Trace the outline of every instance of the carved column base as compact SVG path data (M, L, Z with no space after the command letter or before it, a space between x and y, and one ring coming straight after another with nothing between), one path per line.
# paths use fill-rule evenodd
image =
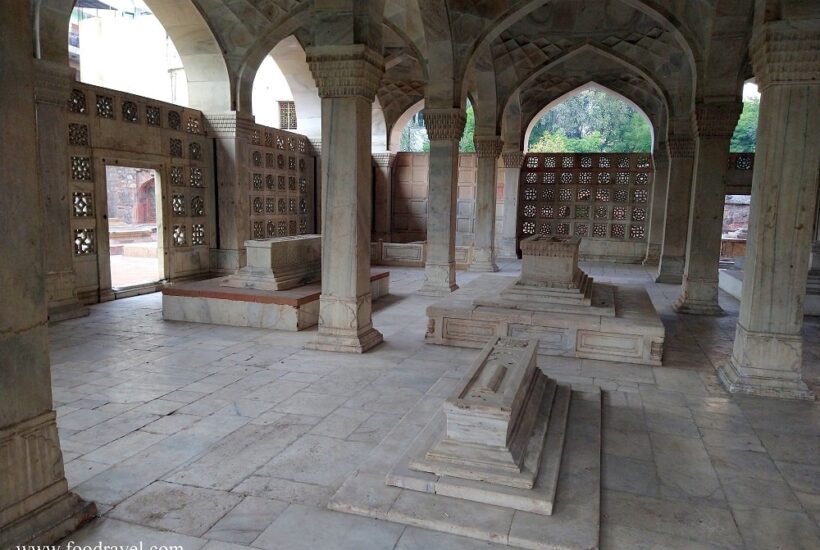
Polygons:
M383 336L379 331L372 327L360 333L354 330L336 329L320 329L319 333L316 339L305 344L305 348L310 350L340 352L345 353L364 353L383 342Z
M655 280L656 283L671 284L681 284L683 279L683 273L685 262L685 257L662 256L660 261L659 270Z
M506 238L502 238L499 243L496 249L496 257L504 259L513 259L517 258L516 249L516 242L515 238L510 239Z
M472 261L467 271L474 272L497 272L500 270L496 263L491 261Z
M672 308L679 313L710 316L720 316L725 314L718 302L718 281L709 281L686 279L684 283L684 287L681 294Z
M643 261L642 260L642 265L646 266L655 265L659 265L660 262L661 246L657 244L649 244L647 249L647 253Z
M448 295L459 288L455 281L455 263L441 265L437 265L428 263L425 267L425 277L424 282L418 294L435 297Z
M97 509L95 503L85 501L73 493L67 492L13 523L0 528L0 548L22 545L40 545L51 544L66 537L97 516Z
M500 270L494 260L494 249L477 248L473 248L473 257L469 266L468 271L475 272L496 272Z
M371 326L371 294L367 293L354 299L350 299L325 295L320 295L319 328L316 340L306 343L305 348L313 350L341 352L346 353L363 353L374 347L383 341L383 335ZM366 323L361 322L366 319Z
M0 525L0 549L19 545L50 544L62 538L96 516L97 511L94 503L86 502L68 491L63 469L54 411L48 412L0 430Z
M802 337L777 334L749 332L738 324L732 357L717 368L718 377L729 392L761 396L793 399L814 400L815 396L801 378L802 352Z

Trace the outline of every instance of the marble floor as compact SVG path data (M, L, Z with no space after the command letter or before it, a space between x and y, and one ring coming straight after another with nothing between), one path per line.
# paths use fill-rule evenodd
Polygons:
M97 502L101 517L67 539L79 544L181 545L184 550L260 549L461 549L495 547L488 543L330 511L324 505L344 480L393 428L400 430L403 415L423 400L441 400L478 351L424 345L425 307L434 300L414 294L422 280L422 270L392 268L391 295L375 304L374 324L385 335L385 343L363 357L302 350L302 345L316 332L291 333L162 321L159 293L92 306L90 317L62 322L50 328L54 399L69 484L82 496ZM542 358L539 365L552 376L579 389L597 384L604 389L601 548L751 548L820 549L820 404L728 396L717 382L713 365L730 354L739 302L726 295L720 296L727 315L720 318L680 317L669 307L679 291L677 286L655 284L642 266L584 264L595 280L645 283L668 331L664 365L658 368L578 359ZM805 325L805 376L816 392L820 389L820 319L812 318ZM515 260L502 265L504 273L513 274L520 266ZM461 283L475 275L458 272Z

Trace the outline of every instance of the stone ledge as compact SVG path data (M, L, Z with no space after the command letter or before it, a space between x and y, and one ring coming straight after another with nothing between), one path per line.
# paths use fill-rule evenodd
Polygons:
M280 291L271 291L220 286L225 277L173 285L162 290L164 320L208 323L232 326L246 326L291 331L300 331L318 324L321 284L316 283L293 289ZM370 284L373 301L389 293L389 271L371 270Z

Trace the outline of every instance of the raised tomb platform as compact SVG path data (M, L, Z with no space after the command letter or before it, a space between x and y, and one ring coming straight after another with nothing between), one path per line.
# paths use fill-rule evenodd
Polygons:
M448 399L429 402L423 399L396 427L333 496L328 506L332 509L525 548L546 549L585 549L598 547L600 522L601 392L576 392L549 379L536 365L538 341L493 336Z
M321 289L321 235L303 235L299 236L246 241L247 265L232 275L203 281L174 284L163 289L163 319L170 320L293 331L303 330L318 324ZM372 268L370 281L372 301L389 294L389 272Z
M522 273L519 278L491 275L484 275L427 308L428 324L426 339L428 343L480 348L493 336L540 339L538 354L564 356L654 365L661 365L665 329L643 286L596 283L577 266L581 237L551 237L536 235L520 241L523 255Z

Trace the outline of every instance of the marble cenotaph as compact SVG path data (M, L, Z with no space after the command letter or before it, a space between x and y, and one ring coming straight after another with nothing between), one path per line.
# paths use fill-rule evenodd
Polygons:
M426 339L431 343L467 347L481 347L493 336L539 339L539 354L567 356L654 365L660 365L663 349L664 327L644 287L597 283L577 266L581 237L555 237L535 235L521 241L523 257L521 277L517 278L496 275L485 275L427 308L428 328Z
M247 261L246 266L240 269L234 274L224 279L220 284L224 286L262 290L285 290L319 281L321 277L321 254L322 236L316 234L302 235L245 241Z
M457 382L449 398L418 404L372 454L332 497L329 508L526 548L544 549L551 548L583 549L598 547L600 517L601 391L577 392L548 378L536 364L538 341L495 336L488 341L463 378ZM476 518L494 517L493 521L483 523Z

